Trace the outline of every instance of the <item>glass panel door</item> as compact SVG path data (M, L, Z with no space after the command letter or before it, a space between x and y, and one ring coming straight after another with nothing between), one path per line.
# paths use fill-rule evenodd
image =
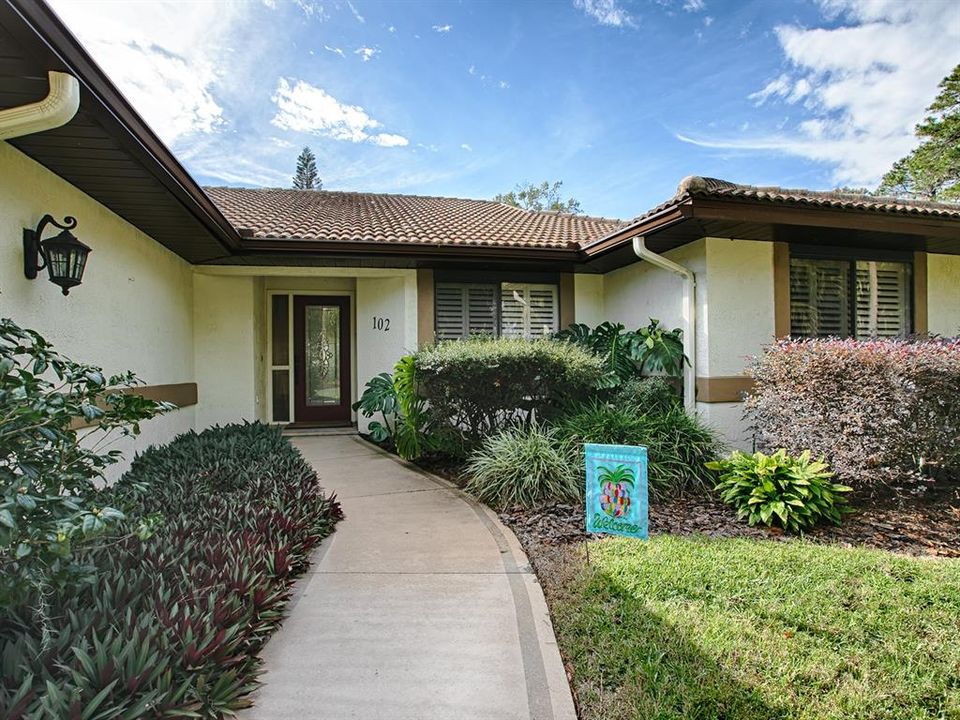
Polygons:
M294 422L325 422L350 423L350 408L349 297L294 296Z
M340 392L341 370L339 362L340 350L340 329L341 319L339 306L309 305L305 308L306 316L305 320L306 380L306 404L310 406L324 406L339 405L342 400Z

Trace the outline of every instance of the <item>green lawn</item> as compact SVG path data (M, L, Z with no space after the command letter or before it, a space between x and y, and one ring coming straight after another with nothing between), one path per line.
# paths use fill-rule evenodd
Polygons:
M851 550L807 543L661 536L645 542L614 538L590 544L590 566L559 556L539 564L564 657L572 667L583 720L618 719L750 720L760 718L908 720L922 718L960 718L960 561L911 559L880 551Z

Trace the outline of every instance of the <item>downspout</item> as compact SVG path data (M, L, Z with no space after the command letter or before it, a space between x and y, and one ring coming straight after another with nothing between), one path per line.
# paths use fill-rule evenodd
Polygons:
M59 127L69 122L78 111L80 102L80 90L79 81L72 75L51 70L48 74L49 84L49 93L43 100L21 106L0 110L0 140L6 140Z
M696 336L697 332L696 313L696 277L693 271L649 249L644 236L633 237L633 249L636 256L651 263L651 264L680 276L684 279L683 313L686 325L683 331L683 340L684 352L690 363L684 370L684 404L687 411L694 412L696 408Z

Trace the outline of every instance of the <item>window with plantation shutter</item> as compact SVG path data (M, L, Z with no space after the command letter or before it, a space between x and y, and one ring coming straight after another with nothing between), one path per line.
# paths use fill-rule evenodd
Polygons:
M850 335L849 280L849 263L845 261L793 259L791 263L790 272L791 306L791 335L811 337L844 336Z
M438 340L460 339L479 334L496 335L497 329L497 285L461 283L437 283L435 287L435 332Z
M504 337L521 337L529 339L548 336L558 330L558 295L557 286L545 284L502 283L501 288L501 332Z
M790 258L791 334L795 336L816 337L899 337L912 333L911 290L911 264L907 262L805 258Z

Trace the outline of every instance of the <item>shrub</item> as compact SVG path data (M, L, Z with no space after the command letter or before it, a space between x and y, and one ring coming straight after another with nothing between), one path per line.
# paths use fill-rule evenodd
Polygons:
M648 448L648 482L651 494L668 495L689 491L704 492L710 489L703 468L706 462L715 458L721 446L714 433L697 418L688 414L679 405L664 412L638 413L634 410L593 401L564 417L558 424L558 433L580 445L587 443L641 445ZM579 464L582 465L582 451Z
M682 400L673 381L665 376L650 376L633 378L624 383L618 390L614 397L614 403L619 406L627 408L639 413L664 413L682 405Z
M794 454L808 448L816 455L824 455L840 476L854 483L894 480L912 473L956 474L960 468L960 339L916 341L896 340L783 340L766 349L751 370L757 382L745 405L755 428L758 447L768 450L782 447Z
M107 377L100 368L72 361L54 351L51 345L34 331L23 329L7 318L0 322L0 569L0 605L6 606L49 591L51 585L70 582L83 575L85 569L73 560L73 552L123 518L120 509L92 501L96 482L106 467L119 459L120 452L100 450L119 435L138 435L139 423L173 406L148 400L130 391L140 382L131 372ZM87 425L82 431L78 429L78 419ZM98 442L82 443L87 435Z
M470 456L467 471L470 480L465 489L483 502L500 506L521 505L527 507L551 501L575 501L581 497L581 485L577 474L571 463L570 443L558 438L556 433L534 422L528 425L505 429L490 437Z
M450 434L456 441L447 445L448 451L461 456L478 446L484 439L515 423L550 419L571 399L588 394L600 375L600 360L573 344L550 340L538 340L473 338L468 340L443 342L414 354L419 390L428 402L427 413L433 432Z
M44 633L24 606L11 608L0 621L0 717L114 718L181 717L220 718L246 706L258 671L256 653L280 622L292 579L306 567L310 553L340 518L339 505L323 493L315 473L277 428L255 424L231 426L182 435L169 445L147 450L116 485L102 492L99 500L126 509L129 518L163 514L163 522L147 540L138 539L124 520L110 543L86 547L77 558L96 569L87 584L45 595L46 612L59 621Z
M674 377L682 377L683 365L688 361L683 353L682 332L679 328L669 331L660 327L659 320L651 318L650 324L635 331L626 331L624 325L605 322L592 329L584 324L574 324L554 335L558 339L573 343L602 358L604 374L597 387L618 387L632 378L640 376L646 371L659 372Z
M834 483L830 480L833 476L824 460L811 461L809 450L796 457L789 455L782 449L769 456L759 452L752 455L736 451L728 458L706 464L709 469L721 472L716 488L725 502L735 507L739 518L746 518L751 526L761 522L769 526L775 524L792 532L800 532L825 519L839 525L843 514L848 511L843 493L849 492L852 488Z

